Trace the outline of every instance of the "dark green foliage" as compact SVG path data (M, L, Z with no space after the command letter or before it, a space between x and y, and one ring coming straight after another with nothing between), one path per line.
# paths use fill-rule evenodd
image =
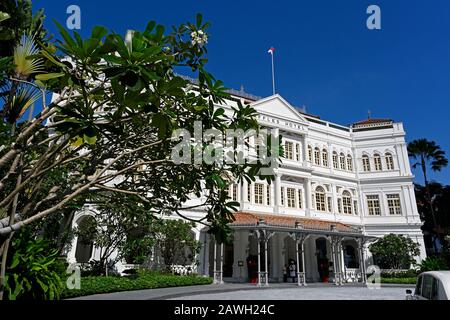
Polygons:
M382 276L381 281L381 283L390 284L416 284L417 277L413 277L397 278L383 278Z
M164 261L165 266L167 270L170 270L171 265L176 264L185 264L189 261L191 263L195 261L191 261L197 252L198 253L200 249L200 243L195 239L191 233L191 229L194 227L194 223L187 222L180 219L174 220L170 219L160 220L155 229L155 233L156 245ZM185 257L185 248L190 252L191 257Z
M428 271L445 270L449 270L450 268L450 267L447 263L446 259L443 257L428 257L422 261L420 265L420 271L423 272Z
M410 238L402 235L388 234L378 240L370 245L369 248L373 255L374 259L374 263L382 269L407 269L415 262L414 257L419 255L419 245L411 240Z
M105 274L105 265L100 261L94 260L92 260L87 263L83 263L81 266L81 277L97 276L101 276Z
M18 43L21 36L25 33L32 35L38 42L42 42L46 36L46 31L43 26L43 24L45 17L42 9L37 11L33 16L31 0L2 0L0 3L0 11L8 14L9 18L0 22L0 57L12 55L14 46Z
M26 230L16 233L8 257L6 281L6 298L10 300L22 299L47 300L58 299L62 288L61 271L65 269L65 263L58 258L58 250L52 249L46 241L42 239L34 239Z
M71 290L65 289L62 294L62 298L68 298L95 294L125 291L159 288L181 286L212 284L212 278L193 275L181 276L150 271L141 271L136 274L138 275L119 277L120 276L108 277L81 277L81 290Z
M418 273L418 271L414 269L410 269L406 271L400 271L386 272L382 272L381 275L382 278L412 278L417 277Z

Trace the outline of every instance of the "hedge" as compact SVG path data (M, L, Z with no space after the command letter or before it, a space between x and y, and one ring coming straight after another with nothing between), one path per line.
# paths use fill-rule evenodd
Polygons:
M386 278L382 277L381 279L381 283L394 284L415 284L417 279L417 277L399 278Z
M147 272L140 272L136 275L124 276L99 276L81 277L80 289L64 289L61 295L61 299L97 294L136 290L160 288L181 286L200 285L212 284L212 278L193 275L180 276L180 275L165 274L157 272Z
M381 275L382 278L416 278L419 272L418 270L411 269L405 271L403 270L399 271L393 270L389 272L387 272L382 270Z

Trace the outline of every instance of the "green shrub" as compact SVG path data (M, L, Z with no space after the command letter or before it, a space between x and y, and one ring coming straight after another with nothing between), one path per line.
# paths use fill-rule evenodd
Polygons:
M107 277L103 276L93 277L81 277L81 287L79 290L75 289L70 290L65 289L62 294L62 298L72 298L72 297L115 292L158 288L197 285L212 284L212 278L193 275L185 276L181 276L152 271L143 271L141 270L131 276L126 276L122 277L118 276L111 276Z
M58 250L52 249L48 242L40 238L34 239L27 229L22 231L17 232L13 238L11 250L8 255L6 275L5 283L6 299L11 300L26 299L41 300L58 299L62 290L61 270L64 270L65 265L58 256Z
M382 272L381 275L382 278L400 278L398 279L405 278L413 278L417 277L418 273L418 271L414 269L410 269L406 271L400 271L386 272Z
M442 270L447 270L448 268L447 264L445 259L441 257L427 257L426 259L422 260L422 264L421 262L420 267L421 272L429 271Z
M381 280L381 283L394 284L415 284L417 279L417 277L401 278L384 278L382 276Z

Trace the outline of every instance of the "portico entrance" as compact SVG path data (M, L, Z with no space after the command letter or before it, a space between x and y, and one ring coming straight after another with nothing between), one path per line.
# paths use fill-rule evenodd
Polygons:
M226 281L241 282L250 282L259 285L269 285L269 282L290 282L295 281L298 286L308 285L306 281L331 282L338 286L346 282L365 282L364 255L364 245L373 238L363 234L360 229L340 223L304 218L275 216L267 214L257 214L240 212L235 214L236 220L230 225L234 232L234 240L232 245L209 245L211 253L207 262L216 283L223 283L223 277Z

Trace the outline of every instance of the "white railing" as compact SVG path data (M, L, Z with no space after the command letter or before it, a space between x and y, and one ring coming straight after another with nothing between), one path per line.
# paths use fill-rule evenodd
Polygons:
M352 283L361 281L361 272L359 268L345 268L345 272L343 274L345 283Z
M196 273L196 265L194 264L190 265L172 265L171 268L172 273L182 275L190 275Z

